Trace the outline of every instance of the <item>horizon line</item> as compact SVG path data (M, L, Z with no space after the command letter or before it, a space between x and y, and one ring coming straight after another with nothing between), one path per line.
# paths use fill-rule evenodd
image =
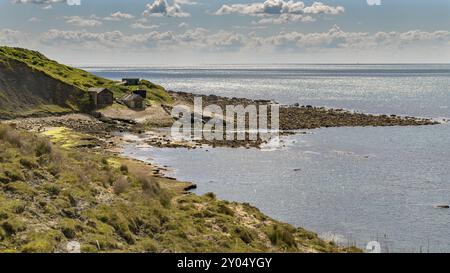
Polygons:
M422 63L414 62L390 63L376 63L370 62L364 63L360 63L355 63L214 63L192 64L150 64L152 65L144 64L126 64L106 63L92 64L72 63L68 63L68 65L85 68L113 67L133 68L136 67L142 68L149 67L189 67L212 66L237 66L241 65L247 66L252 65L256 66L273 65L362 65L360 66L367 65L450 65L450 62L444 62L440 63L436 62L420 62Z

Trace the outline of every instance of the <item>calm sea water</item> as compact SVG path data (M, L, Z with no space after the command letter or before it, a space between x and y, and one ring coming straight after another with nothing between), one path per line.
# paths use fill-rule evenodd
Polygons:
M128 146L124 154L172 167L177 178L194 181L199 185L197 193L215 192L220 198L251 203L274 218L313 230L327 238L331 238L344 244L354 243L363 248L371 239L380 241L384 251L433 252L450 251L450 210L436 209L436 204L450 204L450 125L444 124L439 126L375 128L334 128L310 130L309 134L290 136L284 139L284 147L280 149L254 150L221 148L195 150L175 149L138 148L134 145ZM89 68L92 72L108 78L141 77L161 84L173 90L207 94L267 99L273 99L283 103L299 103L350 109L365 112L421 116L439 119L450 118L450 65L268 65L264 66L212 66L197 68Z

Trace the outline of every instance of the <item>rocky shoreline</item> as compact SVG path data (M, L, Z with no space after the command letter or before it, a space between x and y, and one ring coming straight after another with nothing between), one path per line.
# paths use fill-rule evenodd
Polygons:
M309 105L302 105L297 103L290 105L280 105L280 130L284 131L308 129L327 127L373 126L411 126L434 125L438 124L438 122L425 118L405 117L394 115L378 115L358 113L342 109L334 109L322 107L316 107ZM199 95L190 93L169 91L170 94L178 100L186 102L192 106L195 97L201 97L205 106L213 104L219 105L223 110L228 105L243 105L244 107L250 105L270 105L278 102L268 100L254 100L243 98L230 98L213 95Z
M406 117L394 115L379 115L358 113L342 109L334 109L322 107L316 107L309 105L302 105L296 103L291 105L280 105L279 114L279 126L281 136L289 134L304 133L300 130L335 127L364 127L371 126L375 127L384 126L418 126L437 125L439 122L426 118ZM195 97L202 97L203 107L214 104L219 106L223 109L230 105L241 105L245 107L249 105L253 105L257 106L264 105L270 105L277 102L269 100L255 100L244 98L231 98L212 95L201 95L183 92L168 91L177 103L193 107ZM245 140L213 140L211 141L204 139L194 141L199 145L206 145L214 147L228 147L235 148L239 147L252 148L259 148L267 142L259 138L256 140L248 140L248 133ZM165 109L169 114L172 107L169 107Z
M143 122L135 120L127 116L117 116L111 117L99 111L91 114L72 114L44 117L23 118L5 121L20 129L39 132L55 127L65 127L75 131L91 135L98 139L98 145L110 150L120 150L123 140L117 136L117 132L127 132L144 135L143 142L152 146L164 148L184 148L195 149L204 145L212 147L249 148L259 148L267 142L259 138L255 140L249 140L248 133L245 140L208 140L204 139L188 141L176 141L171 138L169 130L161 130L167 127L167 122L162 123L152 122L151 128L146 127L146 121L152 120L152 115L148 115ZM310 129L334 127L375 126L423 126L440 124L438 122L430 119L410 117L405 117L394 115L377 115L357 113L341 109L330 109L323 107L315 107L308 105L280 105L280 135L300 133ZM166 114L165 120L170 119L170 111L174 105L186 105L192 108L195 97L202 97L204 106L213 104L220 105L224 110L227 105L267 105L275 102L267 100L254 100L243 98L230 98L211 95L197 95L192 93L168 91L176 103L172 105L151 106L161 108L161 112Z

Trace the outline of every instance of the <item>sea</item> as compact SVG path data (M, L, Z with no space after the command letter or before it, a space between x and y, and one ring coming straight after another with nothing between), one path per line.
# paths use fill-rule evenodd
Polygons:
M440 121L441 125L410 127L351 127L302 130L306 133L283 137L281 146L260 149L230 148L176 149L144 147L138 143L126 146L124 155L170 167L170 175L182 180L195 182L199 187L193 192L200 194L213 192L221 199L250 203L272 218L314 231L323 238L334 241L344 246L357 246L363 248L371 241L379 242L383 252L450 252L450 210L437 207L450 204L450 86L450 64L267 64L262 65L209 65L186 67L91 67L83 68L97 75L115 80L127 77L144 78L175 91L257 99L269 99L285 104L315 105L374 114L390 114L430 118Z

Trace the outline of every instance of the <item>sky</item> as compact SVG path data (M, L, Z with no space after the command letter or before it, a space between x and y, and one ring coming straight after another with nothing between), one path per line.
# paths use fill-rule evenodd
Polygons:
M318 1L276 0L53 0L0 0L0 45L18 46L38 50L58 61L78 65L184 65L262 63L450 63L450 0L322 0Z

